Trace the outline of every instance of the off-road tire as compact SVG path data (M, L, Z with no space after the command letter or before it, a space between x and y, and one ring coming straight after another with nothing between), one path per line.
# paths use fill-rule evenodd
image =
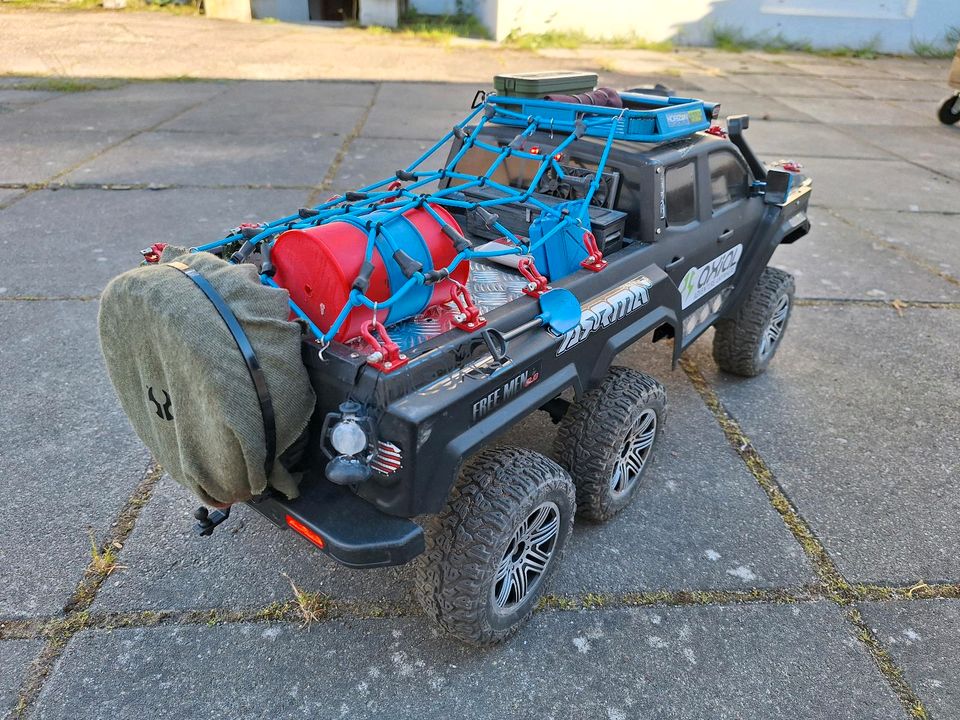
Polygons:
M426 614L452 635L470 644L481 646L494 644L509 638L528 619L559 561L572 528L576 507L573 483L565 470L541 454L521 448L499 446L484 449L469 459L462 469L445 510L430 519L425 527L426 550L417 567L417 594ZM525 596L511 607L499 608L493 593L497 586L496 574L520 524L545 503L553 503L559 511L559 528L544 570L528 588Z
M952 125L960 121L960 112L954 112L953 108L957 103L959 95L955 94L944 100L938 110L938 118L942 124Z
M794 279L790 274L776 268L766 267L762 273L755 287L743 302L733 318L716 322L713 346L713 356L718 366L726 372L745 377L754 377L764 372L777 351L784 335L792 312L795 289ZM781 302L786 302L786 314L779 326L779 333L774 341L764 347L764 338L781 306Z
M561 464L570 472L576 487L578 516L597 522L610 519L630 503L652 461L652 454L663 428L666 412L666 391L659 382L646 374L625 367L613 366L599 387L588 392L570 407L560 424L555 441L555 453ZM655 433L639 472L622 492L615 491L613 484L619 461L632 431L646 410L652 410L655 416Z

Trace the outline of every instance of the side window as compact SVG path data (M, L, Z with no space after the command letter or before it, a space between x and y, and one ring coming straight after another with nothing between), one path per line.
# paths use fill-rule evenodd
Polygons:
M720 151L709 154L709 161L712 197L712 206L715 211L728 204L738 201L747 195L749 179L747 171L732 153L727 151Z
M696 177L695 162L691 161L682 165L671 167L666 170L665 181L665 191L666 217L668 226L684 225L696 219Z

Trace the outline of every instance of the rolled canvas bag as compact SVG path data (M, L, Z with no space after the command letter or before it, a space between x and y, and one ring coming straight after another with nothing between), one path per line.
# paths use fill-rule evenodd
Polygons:
M136 432L167 473L210 505L223 506L249 499L270 486L292 498L298 495L299 476L284 465L280 458L305 432L316 402L301 355L301 327L289 319L287 291L262 285L253 264L233 265L205 252L182 254L167 247L160 264L140 266L113 279L102 293L99 316L100 341L107 369L122 406Z

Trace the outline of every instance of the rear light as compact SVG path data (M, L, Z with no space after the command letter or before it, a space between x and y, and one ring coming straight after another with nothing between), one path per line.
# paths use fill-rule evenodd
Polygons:
M390 442L379 440L377 444L376 452L373 458L370 462L370 467L375 471L384 475L390 475L400 469L402 464L402 453L400 448L396 445Z
M531 155L532 154L535 155L539 155L541 151L539 146L532 146L529 151Z
M322 537L317 533L295 518L290 515L286 515L285 520L288 526L321 549L325 548L325 543Z

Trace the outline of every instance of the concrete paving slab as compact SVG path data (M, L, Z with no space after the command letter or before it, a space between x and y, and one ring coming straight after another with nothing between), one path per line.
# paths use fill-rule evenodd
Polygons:
M864 603L862 610L865 620L889 650L893 659L903 670L906 679L918 694L933 717L940 718L960 717L960 665L956 662L960 654L960 602L953 600L928 600L921 602Z
M774 96L783 104L805 113L818 121L833 125L863 124L903 126L923 126L931 124L929 118L912 103L901 104L897 101L879 100L868 98L857 99L831 98L801 98L782 96Z
M960 246L956 241L958 218L954 215L935 213L920 213L896 211L839 209L834 212L869 233L889 242L902 246L910 252L924 259L932 265L960 280Z
M123 139L125 135L120 132L47 132L40 135L8 133L0 134L0 183L13 183L24 184L44 182L90 158Z
M789 97L842 98L859 97L863 94L832 79L802 75L791 75L787 78L780 71L770 74L754 73L734 76L735 80L741 83L755 93L768 96L779 95Z
M720 73L696 73L684 70L681 78L695 91L694 96L698 96L715 101L717 96L726 95L750 95L755 96L760 93L751 86L746 77L736 72ZM662 78L658 81L672 87L672 78Z
M960 375L953 346L960 330L960 314L951 311L909 309L901 318L891 308L847 307L796 307L782 347L765 375L747 381L718 373L709 355L709 341L698 342L692 352L727 408L740 423L791 498L848 579L853 581L906 584L922 579L932 582L960 577L960 558L955 551L956 519L960 514L954 479L960 472Z
M921 80L940 83L944 88L951 63L951 58L886 57L879 57L870 62L874 67L885 72L892 77L913 80Z
M446 110L461 112L465 115L471 104L478 90L493 90L493 80L491 77L486 83L418 83L386 82L381 85L377 93L376 104L385 108L392 108L404 113Z
M791 245L780 245L774 253L772 264L793 274L796 279L798 297L885 300L898 299L937 302L960 302L960 284L954 284L913 263L905 262L902 256L886 246L876 238L821 208L810 209L812 228L808 235Z
M96 334L96 302L0 302L0 359L4 368L0 398L0 432L3 438L0 473L12 491L5 493L0 530L0 567L4 567L4 582L0 584L0 616L21 617L59 612L78 582L90 558L90 530L100 540L142 476L149 459L120 408L103 367Z
M33 718L44 720L138 715L159 719L216 714L227 708L233 718L288 718L303 717L400 718L455 717L468 710L470 718L613 718L666 716L678 719L767 717L888 719L901 717L904 712L834 606L822 603L785 607L750 606L630 609L598 613L540 613L515 641L494 649L476 650L440 636L421 619L329 621L305 630L289 625L230 625L117 630L111 633L85 631L75 636L40 696ZM257 687L224 679L256 676Z
M394 138L431 140L435 142L453 127L464 119L470 113L470 105L468 100L459 110L439 110L431 112L419 111L400 112L396 107L388 103L377 102L370 113L360 135L366 138Z
M0 189L0 206L8 202L13 199L13 198L23 194L26 191L15 189Z
M404 169L434 145L443 135L439 135L435 140L391 139L381 139L359 138L352 142L339 168L334 184L339 187L358 188L393 175L397 169ZM425 171L437 170L445 165L451 144L448 143L426 159L420 167ZM429 186L424 187L429 191Z
M69 174L66 181L80 183L150 183L213 186L221 185L309 187L321 182L342 141L335 137L303 138L281 137L274 135L223 135L201 132L152 132L139 135Z
M97 295L112 277L137 265L142 260L139 251L157 241L183 245L197 245L216 240L241 223L272 220L295 212L306 201L305 191L180 189L112 191L63 189L37 191L0 213L0 253L18 270L3 281L4 295L76 296Z
M801 123L773 121L753 122L745 135L752 148L765 161L774 161L795 156L841 158L893 159L891 152L868 142L868 138L858 139L845 132L821 123Z
M732 115L745 114L750 115L751 121L760 122L773 120L800 123L814 123L814 119L800 108L770 97L743 93L724 92L710 96L706 99L721 103L721 117L725 118Z
M846 78L883 79L890 77L890 74L886 67L876 64L871 60L851 59L842 58L832 59L814 59L809 56L800 55L793 58L786 58L784 62L786 67L818 77L834 79Z
M834 208L960 212L960 182L936 174L903 161L857 160L797 156L793 158L803 164L804 172L815 180L811 204Z
M162 129L211 132L312 137L322 135L345 135L351 131L372 99L376 85L369 83L333 83L317 82L257 83L234 83L216 97L162 125Z
M692 48L682 50L679 60L695 66L714 75L719 74L735 78L742 75L759 74L781 74L793 77L807 75L805 71L794 68L786 64L787 55L783 55L774 60L768 55L754 52L732 53L706 48Z
M948 94L943 87L943 81L936 83L929 81L897 79L872 79L859 78L838 80L853 94L883 100L911 101L919 103L934 103L944 98Z
M42 648L43 642L39 640L2 640L0 644L0 715L7 718L7 713L15 704L22 683L30 664Z
M201 538L194 533L193 511L202 503L165 475L122 552L123 569L115 572L100 590L93 611L229 608L256 608L293 599L291 580L303 591L323 593L334 598L413 605L413 569L409 567L357 571L338 565L294 533L278 528L247 507L238 507L211 537Z
M13 111L16 107L29 106L58 96L60 93L45 91L31 91L12 89L3 89L0 85L0 114Z
M74 131L129 132L146 129L172 117L223 90L215 85L174 84L175 92L166 92L164 87L154 87L150 94L140 88L132 97L126 88L83 92L67 93L38 105L23 107L4 115L4 124L9 132L38 134L68 130Z
M938 104L932 104L928 107L931 119L929 127L916 127L904 132L901 128L889 126L845 126L844 131L866 142L881 148L889 155L923 167L935 173L960 180L960 127L943 125L933 119Z
M729 444L682 371L670 372L672 348L665 344L654 346L643 343L622 353L615 361L653 375L668 387L668 412L661 448L631 506L603 525L579 520L551 590L558 593L615 592L662 589L743 589L753 587L800 586L813 580L812 572L800 548ZM538 421L553 435L553 426L539 413ZM534 432L523 429L517 432L517 437L534 437Z

